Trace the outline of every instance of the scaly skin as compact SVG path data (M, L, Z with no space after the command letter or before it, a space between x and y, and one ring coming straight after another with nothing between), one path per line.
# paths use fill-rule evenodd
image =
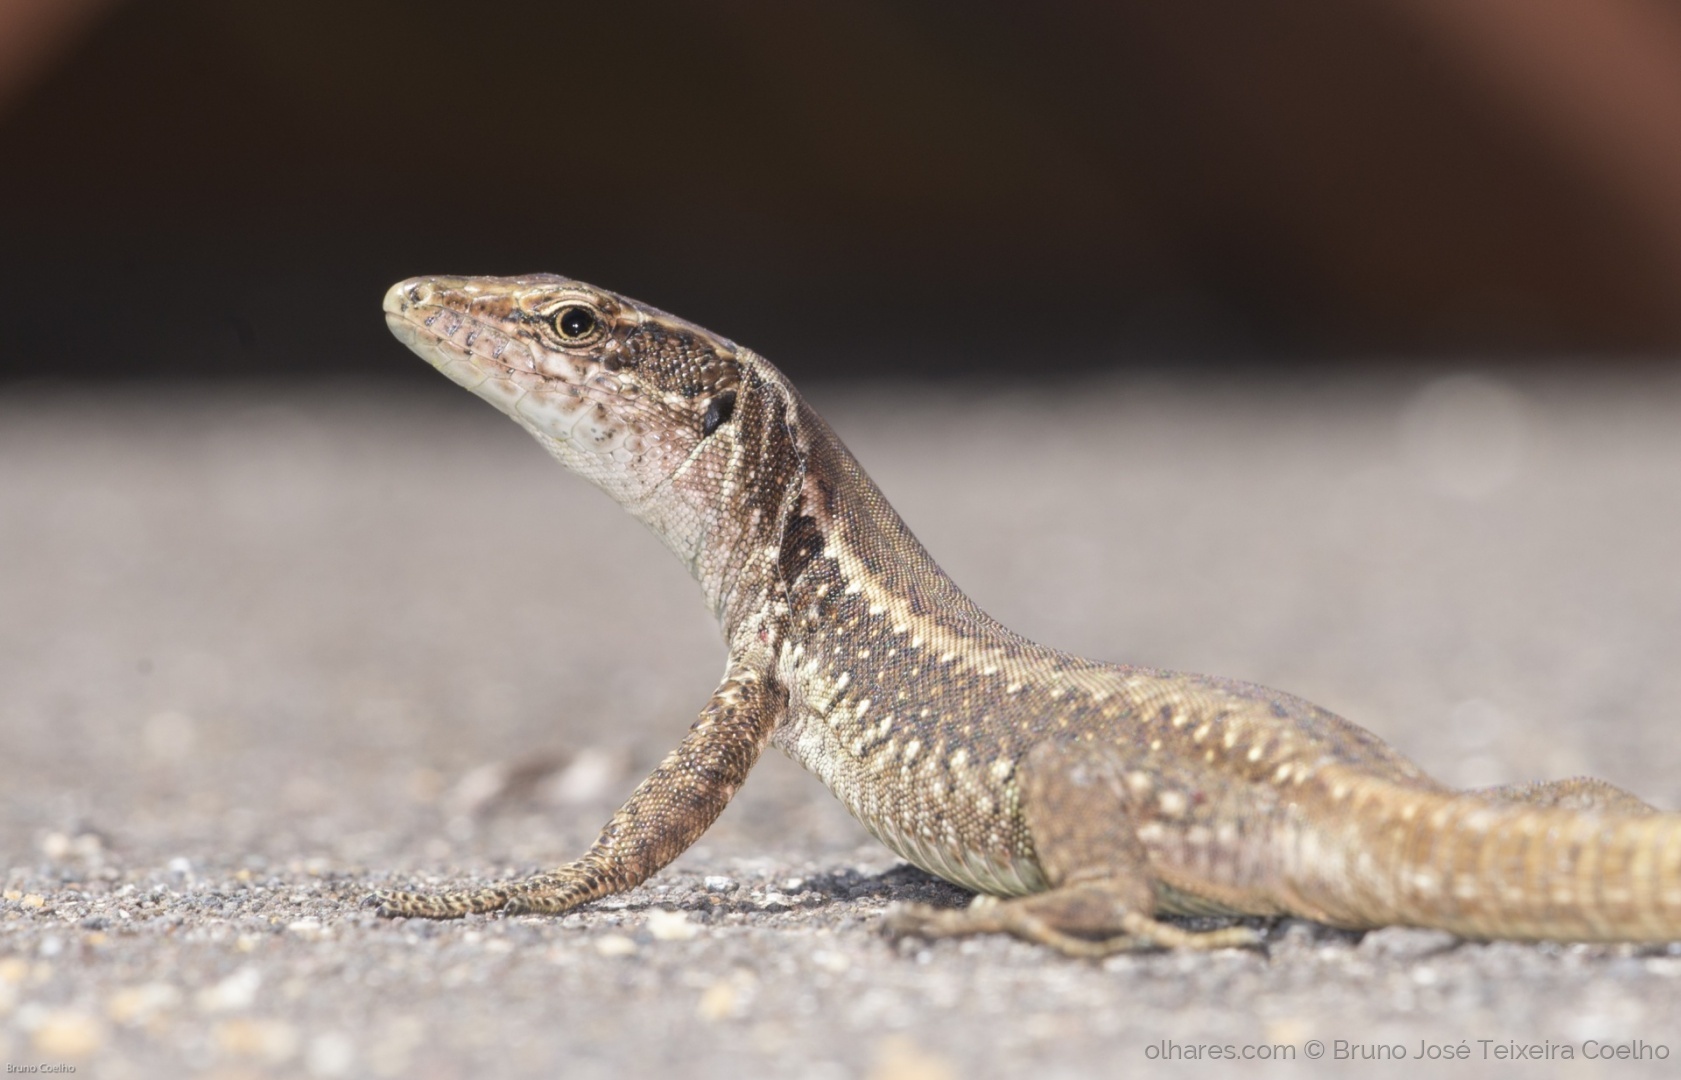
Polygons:
M416 278L393 287L384 303L393 333L442 372L511 416L569 468L601 487L654 530L694 573L730 647L730 670L686 738L634 792L584 857L546 873L482 890L375 897L385 915L447 917L482 911L559 912L640 883L688 847L715 820L769 742L815 773L879 840L926 871L1003 900L955 912L907 906L889 917L893 930L933 936L1005 931L1080 956L1148 945L1214 948L1258 941L1245 926L1198 933L1156 920L1159 913L1296 915L1347 928L1423 925L1474 937L1651 941L1681 939L1681 821L1601 781L1575 780L1472 792L1451 792L1366 731L1300 699L1248 683L1084 660L1025 640L980 611L938 568L834 434L776 369L753 352L643 304L555 275L511 278Z

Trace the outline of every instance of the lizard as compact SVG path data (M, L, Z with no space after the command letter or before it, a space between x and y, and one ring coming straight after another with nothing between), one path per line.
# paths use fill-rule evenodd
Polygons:
M1079 957L1147 947L1209 949L1263 944L1264 930L1241 923L1196 930L1163 915L1298 917L1355 931L1399 924L1442 929L1465 938L1582 941L1681 941L1681 814L1663 813L1609 782L1582 778L1459 792L1434 779L1370 732L1298 697L1237 680L1095 661L1028 641L985 613L936 565L839 438L775 366L748 348L643 303L560 275L419 278L393 285L383 300L389 329L437 370L508 415L569 469L598 486L648 526L692 571L729 647L725 675L684 738L637 787L582 856L555 869L498 884L437 892L378 891L368 899L385 916L448 918L474 913L559 913L637 885L675 859L711 825L772 743L817 776L873 836L916 867L982 895L965 909L899 904L885 919L891 932L928 938L1002 932Z

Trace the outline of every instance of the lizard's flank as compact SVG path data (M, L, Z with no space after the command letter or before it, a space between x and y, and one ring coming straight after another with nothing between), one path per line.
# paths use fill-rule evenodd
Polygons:
M1259 932L1243 926L1196 932L1158 918L1162 913L1305 917L1341 927L1430 926L1477 938L1657 941L1681 939L1681 821L1600 780L1581 779L1463 792L1439 784L1370 733L1294 696L1241 682L1088 660L1027 641L986 615L955 586L903 524L852 455L774 366L748 349L636 301L560 276L417 278L397 284L384 299L392 332L445 375L506 413L571 470L603 489L653 530L695 576L730 650L726 675L681 742L635 790L583 857L540 875L479 890L375 897L385 915L444 917L491 911L557 913L639 884L693 844L724 808L770 743L815 773L875 837L919 868L1000 900L958 911L906 906L889 915L892 930L934 936L1004 931L1079 956L1145 946L1210 948L1257 943Z

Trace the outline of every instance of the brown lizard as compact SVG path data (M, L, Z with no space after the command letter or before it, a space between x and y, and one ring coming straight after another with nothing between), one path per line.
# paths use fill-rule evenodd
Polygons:
M447 376L508 414L569 468L599 486L650 527L693 572L729 646L728 672L686 737L639 786L581 859L522 880L442 894L386 893L371 898L385 915L443 917L490 911L556 913L639 884L672 860L709 828L771 742L816 774L876 838L925 871L998 899L957 911L910 905L889 915L894 930L931 936L1003 931L1080 956L1148 945L1208 948L1257 943L1258 931L1240 925L1198 932L1156 918L1161 913L1304 917L1343 928L1422 925L1477 938L1651 941L1681 939L1681 815L1662 813L1606 782L1582 779L1463 792L1441 785L1370 733L1304 700L1244 682L1087 660L1027 641L982 612L936 565L829 427L770 362L733 342L628 298L555 275L411 279L389 290L384 311L395 335Z

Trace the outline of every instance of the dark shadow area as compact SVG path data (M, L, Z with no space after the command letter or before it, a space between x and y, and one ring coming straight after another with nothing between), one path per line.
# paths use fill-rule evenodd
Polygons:
M1678 17L1663 5L1563 3L1502 37L1428 0L1014 4L567 4L510 1L482 14L442 0L274 3L137 0L92 11L0 82L0 297L0 376L74 378L423 371L387 339L377 304L388 283L416 273L561 271L649 300L759 349L798 376L1149 364L1261 362L1425 352L1652 352L1681 341L1681 221L1660 194L1681 172L1681 63Z

